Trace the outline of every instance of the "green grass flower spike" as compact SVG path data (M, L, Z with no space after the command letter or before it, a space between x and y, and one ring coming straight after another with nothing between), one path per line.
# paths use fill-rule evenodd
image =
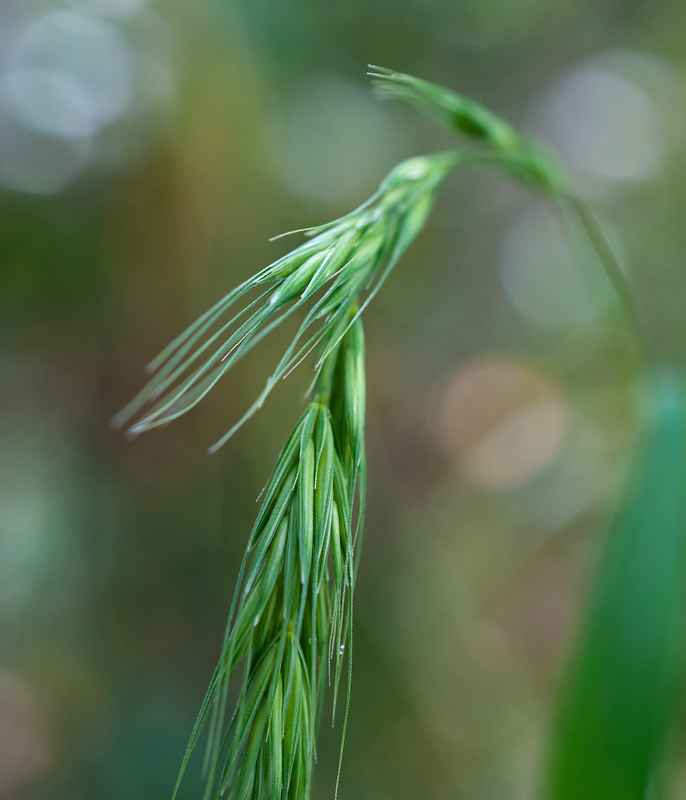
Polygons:
M241 566L218 663L192 733L177 782L176 791L203 732L208 732L204 766L206 800L217 794L240 800L308 800L311 788L317 730L323 716L323 690L330 684L334 710L347 655L347 719L351 674L353 600L365 504L365 376L362 313L425 224L443 181L455 167L476 163L488 164L556 199L570 198L563 173L549 154L485 108L446 89L406 75L375 67L370 73L379 94L407 100L441 124L468 138L468 144L452 151L408 159L392 169L371 198L350 213L327 224L304 230L306 241L237 287L199 318L150 364L151 381L113 421L116 427L135 419L128 429L133 436L169 422L197 405L234 364L296 311L302 321L261 392L240 419L210 449L214 452L261 407L277 382L314 353L313 379L305 394L310 401L283 448L269 482ZM227 712L230 679L241 682L234 711ZM593 245L601 239L589 216L583 218Z
M302 306L309 306L296 334L259 396L243 416L211 449L216 450L260 408L278 380L286 376L314 350L320 351L315 367L315 379L325 361L385 281L389 273L425 224L440 184L461 158L456 152L409 159L391 171L372 198L351 213L332 222L306 231L309 240L237 287L201 317L159 355L147 368L155 375L146 388L115 418L114 425L121 426L150 401L154 403L130 429L132 435L164 424L192 409L212 388L220 378L261 339ZM245 303L238 313L228 314L241 299ZM361 304L353 316L349 313L360 297Z
M208 797L216 783L220 793L236 798L308 798L315 753L316 731L322 716L321 695L328 678L334 688L334 709L346 651L352 648L352 603L359 525L354 522L356 488L359 482L364 502L364 343L362 325L358 318L324 361L310 402L279 456L245 552L220 659L187 749L179 780L206 724L209 731L205 762ZM225 726L228 684L241 663L244 669L237 707Z

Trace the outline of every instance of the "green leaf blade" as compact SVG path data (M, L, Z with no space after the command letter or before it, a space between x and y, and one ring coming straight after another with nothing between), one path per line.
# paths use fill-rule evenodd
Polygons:
M641 800L654 791L682 689L686 624L686 386L681 376L667 370L653 378L653 420L628 489L601 558L568 683L563 696L547 794L549 800Z

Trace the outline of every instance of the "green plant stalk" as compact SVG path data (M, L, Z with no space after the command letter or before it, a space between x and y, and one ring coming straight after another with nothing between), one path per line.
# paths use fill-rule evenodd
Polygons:
M541 192L576 215L620 299L630 326L642 341L640 321L629 286L590 211L571 195L563 170L543 147L521 137L512 126L476 103L446 89L391 70L371 68L377 93L408 101L442 125L471 140L469 145L449 152L408 159L393 169L370 199L344 217L305 231L306 242L244 282L204 314L150 363L151 381L113 421L116 427L139 415L130 429L132 436L166 423L194 408L239 359L294 312L302 308L303 320L265 387L240 420L210 450L214 451L263 405L276 383L316 351L312 383L305 395L313 397L282 451L271 478L240 569L220 658L183 759L175 793L205 726L209 729L204 767L207 799L215 789L234 799L305 800L310 795L316 736L327 675L333 686L334 710L347 643L348 669L347 715L349 706L352 646L352 597L359 558L365 502L364 412L364 344L360 317L427 220L442 182L457 167L481 162ZM236 707L230 719L225 718L229 682L241 663L244 674ZM663 478L673 488L680 479L682 464L665 442L658 453L672 456ZM586 796L560 793L568 778L553 779L556 800ZM642 499L628 519L644 519L649 502ZM677 440L683 439L676 411L670 418ZM669 724L664 713L654 729L664 736ZM670 521L675 545L678 512ZM229 317L229 312L240 300L244 305Z
M402 99L416 106L426 115L453 132L479 141L483 148L479 155L479 160L542 192L553 200L566 217L569 210L578 221L590 245L615 292L624 313L628 325L639 343L646 365L650 362L649 351L633 293L609 244L589 207L573 194L564 170L554 156L538 143L522 138L512 126L482 106L449 90L405 74L370 65L369 75L373 77L374 88L381 97Z
M649 350L643 330L641 320L632 290L614 254L597 221L587 205L569 194L563 201L569 204L580 223L621 304L628 324L635 336L643 352L644 357L648 360Z
M572 194L560 169L550 167L550 156L530 144L518 142L512 131L504 128L484 108L473 111L477 125L463 119L469 102L416 79L382 70L375 72L382 92L407 99L454 131L488 142L494 151L492 165L544 191L566 216L571 209L615 290L629 326L641 347L651 401L644 440L636 458L635 470L597 568L594 586L561 698L550 763L543 792L544 800L637 800L664 795L664 769L668 743L681 704L684 680L686 619L686 387L682 375L672 369L657 370L652 364L633 294L592 212Z

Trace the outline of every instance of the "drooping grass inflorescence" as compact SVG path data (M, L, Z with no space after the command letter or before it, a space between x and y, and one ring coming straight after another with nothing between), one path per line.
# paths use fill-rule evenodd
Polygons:
M409 102L438 124L477 143L481 161L488 163L509 174L514 178L553 195L566 195L568 191L567 179L555 158L540 144L521 136L512 125L483 106L448 89L406 74L371 65L368 74L373 78L372 83L375 93L381 98L397 98Z
M370 65L368 74L373 78L372 85L377 95L382 98L397 98L409 102L439 124L478 143L472 151L474 159L491 165L507 175L542 192L555 202L573 238L579 228L591 253L605 272L617 295L628 323L633 332L643 356L647 355L647 347L633 294L611 248L591 211L571 190L569 180L557 159L541 144L521 136L510 124L481 105L452 91L409 75Z
M268 333L301 307L309 307L294 337L263 390L245 414L211 449L216 451L263 403L279 379L286 376L314 350L320 353L315 365L315 378L345 332L362 313L424 224L441 185L450 170L468 158L468 154L450 152L408 159L395 167L368 201L344 217L306 231L309 240L241 284L196 321L148 366L154 377L144 389L113 421L119 427L141 410L148 400L154 403L129 430L134 435L166 423L188 411L205 396L230 368ZM244 306L230 317L228 313L240 299ZM360 298L360 305L353 317L350 311ZM257 296L249 300L250 291L257 292Z
M375 67L371 71L378 93L407 100L441 124L470 138L470 145L449 152L408 159L392 169L373 196L348 215L305 231L306 241L234 289L181 334L148 366L154 377L113 422L117 427L139 414L129 430L134 435L169 422L194 407L238 360L279 324L299 310L303 320L259 396L231 429L210 450L215 451L260 408L277 382L315 352L312 382L306 393L310 401L280 455L268 485L240 570L220 658L184 756L176 790L204 730L208 735L204 767L207 799L215 792L239 800L307 800L310 795L317 729L322 715L324 686L332 684L334 710L344 663L348 657L348 700L350 692L353 596L365 501L364 421L365 417L364 341L360 316L424 225L443 181L455 167L479 162L490 165L576 209L595 247L604 241L581 206L575 206L561 169L543 148L521 137L511 126L481 106L450 91L407 75ZM227 715L229 681L242 673L235 711Z
M371 199L344 217L306 232L309 240L238 287L194 323L149 365L154 376L148 385L113 421L119 427L152 400L152 406L129 430L134 435L171 421L196 405L236 361L295 310L308 306L297 332L263 390L245 414L211 449L216 450L261 406L279 378L285 377L314 350L316 354L310 402L284 447L271 478L241 566L222 652L185 753L176 789L204 730L208 735L205 759L206 799L216 792L234 798L309 798L315 751L315 735L322 713L322 694L327 683L332 685L334 710L346 655L349 699L352 644L352 601L365 501L364 431L365 407L364 342L360 315L424 225L443 180L454 167L473 158L469 151L459 151L409 159L392 170ZM242 685L233 715L227 717L228 684L242 666ZM241 299L244 307L230 317L227 312Z
M515 150L521 146L522 140L516 130L507 122L476 102L445 88L416 77L370 64L368 74L372 79L372 85L377 96L402 99L414 105L441 125L487 144L500 151Z
M309 797L317 728L322 715L321 697L327 681L333 684L334 710L346 651L352 648L352 595L355 578L356 557L364 505L364 408L365 402L364 343L361 320L357 319L324 361L314 389L314 395L283 449L269 483L243 559L220 659L189 742L179 780L206 724L209 729L205 763L208 797L216 783L220 793L235 798L302 798ZM225 726L228 683L242 662L243 674L237 707ZM356 511L356 489L360 492Z

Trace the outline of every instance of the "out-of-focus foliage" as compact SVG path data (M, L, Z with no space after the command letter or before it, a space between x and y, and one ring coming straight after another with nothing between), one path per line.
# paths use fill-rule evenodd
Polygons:
M650 794L663 796L665 778L664 753L671 731L671 724L679 709L683 685L686 601L686 398L682 376L665 371L650 379L647 439L638 450L636 469L594 576L591 602L579 633L579 648L572 660L571 677L563 698L550 779L550 798L643 798Z
M633 3L376 0L322 3L275 0L11 0L0 7L0 359L0 798L169 798L193 720L215 665L239 563L258 508L254 502L296 418L306 369L278 387L261 413L216 456L205 452L258 393L290 332L268 339L192 415L128 443L107 422L139 390L143 365L225 292L292 247L267 237L343 215L370 194L390 167L405 157L448 147L449 137L400 104L374 100L364 76L367 62L385 64L471 95L559 152L579 192L594 205L631 281L650 346L659 357L684 365L686 213L684 153L683 3ZM340 798L529 798L535 794L562 660L608 513L617 501L635 431L626 397L636 355L608 283L583 249L570 248L554 216L534 195L477 170L447 182L428 226L367 311L369 507L356 599L355 679ZM313 796L332 797L340 739L323 726ZM684 748L678 735L671 744L673 798L686 794ZM179 797L199 795L199 765L191 766Z

